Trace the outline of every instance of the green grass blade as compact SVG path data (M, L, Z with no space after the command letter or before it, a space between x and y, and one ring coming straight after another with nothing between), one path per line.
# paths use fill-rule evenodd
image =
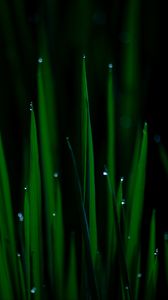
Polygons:
M18 254L18 258L19 272L19 279L21 292L22 298L23 300L27 300L26 293L25 280L23 266L21 259L20 254Z
M113 81L111 63L109 66L108 78L107 89L107 164L110 180L112 184L112 187L114 190L115 193L115 170L116 166L115 153L115 143L116 145L115 138L115 107L114 90L114 86Z
M82 153L82 162L83 189L83 194L84 204L85 202L86 184L86 171L87 167L86 163L87 159L87 155L88 137L88 133L87 135L88 129L88 102L89 104L88 95L87 84L86 77L86 73L85 56L83 57L82 66L82 82L81 101L81 135Z
M9 299L14 300L13 289L10 276L9 271L8 261L5 248L1 241L0 242L0 298L3 299Z
M53 218L53 214L55 211L55 207L56 191L54 179L54 175L58 170L58 146L57 127L55 113L55 99L54 86L49 58L48 53L46 47L46 41L45 34L46 33L42 32L41 41L41 48L43 61L39 64L38 73L38 119L39 123L38 124L40 140L40 154L42 165L42 178L45 200L46 224L47 253L48 267L48 271L52 288L54 289L53 274L53 267L54 263L52 254L53 248L51 230Z
M119 184L117 192L117 211L119 223L120 225L122 221L126 221L125 220L125 219L123 220L123 218L125 214L123 214L123 210L125 207L125 199L123 199L123 180L125 179L121 178ZM124 226L126 225L125 222L124 222Z
M111 270L111 267L115 260L117 247L117 237L115 217L114 206L114 200L115 202L114 196L112 193L110 185L111 183L110 178L108 178L107 181L107 231L106 229L107 235L107 242L106 240L107 246L107 259L106 263L107 273L107 281L109 284L109 278ZM108 172L106 168L104 172L105 176L108 176ZM117 217L118 219L118 214Z
M94 160L93 145L91 127L90 120L89 118L88 146L88 174L89 188L88 192L89 200L89 219L90 239L91 251L93 262L93 264L95 267L97 248L97 232L96 213L96 205L95 190L95 186L94 167Z
M113 192L111 185L110 179L108 175L108 170L106 169L107 184L108 184L109 193L111 193L111 196L113 200L112 202L112 206L114 221L114 226L116 236L117 246L117 250L119 259L119 263L120 271L122 275L123 286L127 287L127 294L130 300L132 300L133 299L132 294L132 290L130 285L130 281L129 277L128 270L126 262L125 247L123 241L122 234L120 226L117 208L117 200L114 193Z
M145 177L146 173L146 169L147 149L147 124L145 123L144 127L140 153L139 158L135 180L134 193L133 191L132 197L133 197L130 217L129 226L129 234L130 238L128 242L127 243L127 260L129 271L131 278L135 278L137 269L137 266L135 262L138 252L140 248L140 233L142 217L144 200Z
M63 224L62 203L61 191L60 187L59 178L57 178L56 186L57 190L56 201L56 206L55 211L53 214L52 230L53 234L53 246L54 266L54 276L56 291L57 299L63 299L64 278L64 271L63 273L64 267L64 228Z
M30 209L29 198L28 191L25 192L24 205L24 228L25 246L25 260L26 272L25 276L26 280L26 291L27 299L30 300L30 289L31 291L30 281L31 277L30 279Z
M141 279L142 275L141 270L141 253L139 249L138 261L137 266L137 271L135 279L135 282L133 283L135 287L134 290L134 299L137 300L139 299L139 297L141 286Z
M86 258L87 271L90 293L92 295L93 299L98 300L99 298L95 273L91 252L90 239L90 235L88 223L86 213L85 211L81 185L77 167L76 161L71 144L69 140L69 138L67 138L67 142L70 152L72 160L75 173L75 178L78 186L80 199L77 202L77 206L79 213L81 224L82 231L84 243L84 246Z
M85 122L84 134L84 147L88 146L87 147L84 151L86 150L87 157L84 152L84 159L86 159L86 179L85 178L85 173L84 176L84 185L86 184L85 179L87 182L86 190L87 192L87 198L89 209L89 220L90 240L91 254L92 256L93 264L95 267L97 248L97 234L96 213L96 204L95 189L94 158L93 141L92 136L92 132L90 116L89 103L88 99L87 84L86 70L85 63L85 57L83 60L82 81L82 88L83 102L86 102L81 105L85 107L84 112L85 110L85 121L87 124ZM86 135L87 132L87 137Z
M73 234L71 237L70 246L70 256L69 261L68 276L67 280L66 295L66 300L77 300L78 298L78 290L77 273L77 265L76 258L75 241Z
M42 296L41 292L42 282L42 233L41 228L42 228L41 205L41 182L40 173L39 158L38 147L37 134L35 118L33 110L31 112L31 121L30 144L30 169L29 190L30 212L31 218L31 222L29 223L30 227L30 245L32 261L32 285L36 288L35 299L40 300Z
M137 133L137 137L136 137L134 149L132 157L132 163L130 168L129 175L127 182L126 201L127 199L127 217L128 221L130 220L133 204L134 197L136 185L137 175L138 171L139 159L141 149L141 145L142 141L141 133L138 129ZM129 225L128 223L127 225Z
M147 248L149 249L148 256L146 272L146 278L145 283L146 281L145 294L145 299L152 300L156 299L157 278L158 274L158 257L157 259L158 252L157 254L158 249L156 249L156 211L154 210L152 214L150 229L149 247Z
M124 170L124 175L129 166L129 162L131 159L130 150L133 144L133 140L135 135L135 124L138 124L140 120L140 93L141 93L139 84L140 80L139 76L140 72L139 55L139 31L140 9L140 1L129 0L126 7L123 25L123 35L125 34L126 41L123 46L122 65L122 72L121 70L122 78L122 88L121 107L120 111L121 117L121 133L120 131L121 139L121 146L124 151L122 151L121 162L122 169Z
M10 273L13 279L13 283L18 294L18 298L20 293L19 289L18 276L17 278L18 270L17 256L16 253L17 253L16 249L15 236L14 223L12 209L11 201L10 188L7 170L6 163L4 155L3 147L1 137L0 138L0 216L1 220L0 229L1 238L5 244L4 247L8 254L9 268L11 272L12 273Z
M107 160L108 174L112 187L114 194L115 192L115 138L115 115L114 94L114 90L111 65L109 65L108 79L107 86ZM114 220L113 207L112 203L113 199L111 192L107 189L107 273L110 274L111 264L113 260L114 262L116 250L116 239L115 224ZM106 170L105 173L102 174L106 174Z

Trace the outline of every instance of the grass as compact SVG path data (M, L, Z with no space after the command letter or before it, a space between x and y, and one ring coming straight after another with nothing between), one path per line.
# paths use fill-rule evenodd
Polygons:
M114 177L113 167L115 159L114 141L115 131L115 124L111 122L111 115L114 115L114 101L111 93L112 85L112 69L109 70L107 103L108 107L108 114L107 118L108 124L107 165L102 174L102 182L105 177L107 185L107 194L103 200L107 208L107 222L105 243L107 251L105 257L99 248L99 233L97 225L96 194L94 158L94 154L91 123L87 85L85 58L84 57L81 77L82 87L82 100L83 125L81 135L81 141L83 157L83 174L81 180L79 175L77 162L69 138L67 143L72 161L72 175L75 170L74 185L76 180L80 196L75 203L78 208L82 236L80 248L80 241L76 242L75 233L70 234L69 239L65 230L63 214L63 207L62 188L59 173L54 173L53 165L60 159L53 157L51 149L53 131L49 129L54 123L51 109L45 105L53 105L47 99L53 96L45 89L46 83L50 81L49 68L43 63L39 63L38 78L39 99L38 112L38 117L35 115L33 105L30 105L30 140L27 160L29 168L24 200L24 211L19 220L21 228L23 240L19 241L22 245L21 253L17 254L16 237L17 226L14 221L9 181L2 142L0 144L0 178L1 206L0 215L1 221L0 232L1 236L0 243L1 250L0 263L1 268L0 295L1 299L13 299L17 294L17 299L50 299L51 295L57 299L73 300L78 299L110 299L110 293L111 285L115 290L115 294L118 299L138 299L143 290L144 298L154 300L156 295L158 271L158 260L156 250L156 230L155 211L152 215L149 231L149 244L146 253L148 257L145 269L145 288L141 283L141 262L142 258L141 239L141 227L143 215L145 179L147 158L147 147L148 133L147 124L138 132L129 177L126 183L122 177L118 184ZM127 185L126 192L127 198L123 200L123 185ZM165 265L167 266L167 243L165 239ZM69 246L66 250L65 236L69 241ZM163 163L165 160L162 147L161 156ZM115 278L113 276L116 271L116 267L118 271Z
M144 299L155 300L157 296L160 263L157 245L157 228L156 211L153 210L145 236L149 242L143 248L143 223L145 217L145 201L146 173L148 158L148 126L146 122L138 127L129 125L136 120L139 126L141 117L139 110L140 105L138 92L139 88L139 70L138 53L139 45L137 40L139 3L134 1L130 0L124 26L128 35L129 42L125 45L124 50L121 79L123 92L120 109L123 125L118 129L116 92L114 83L115 67L110 63L107 68L106 97L106 112L105 119L106 127L103 157L104 169L97 171L94 129L89 94L87 70L87 57L83 56L81 65L80 82L81 87L78 122L80 136L77 150L72 138L63 136L59 122L59 100L56 96L53 70L49 52L47 34L43 26L39 26L39 38L38 42L40 55L37 70L37 105L31 102L27 113L30 124L30 130L25 149L23 177L26 183L23 198L21 202L22 211L16 217L11 194L10 183L12 179L8 173L8 162L4 150L3 142L0 137L0 299L5 300L21 299L26 300L46 300L50 299L65 300L106 300L110 299L129 300L139 300ZM26 32L25 47L31 48L32 42L22 14L22 5L20 4L16 10L17 20L16 28L21 27L20 34L22 38ZM7 44L17 53L15 39L9 39L5 32L9 31L10 35L14 36L9 13L2 15L0 11L4 35ZM166 232L163 240L164 256L163 254L165 282L168 286L168 238ZM160 158L166 173L168 173L168 156L163 145L160 141L158 145ZM79 38L81 44L85 43L87 39L88 21L85 29L85 19L78 16L84 36ZM22 102L25 92L18 81L16 87L18 100ZM68 185L73 184L67 189L63 165L71 169L65 170L72 176L68 180ZM23 68L19 63L16 54L15 64L19 66L18 76L24 73ZM82 13L85 6L82 0L79 7ZM4 11L9 12L4 1L2 1ZM100 188L97 184L98 171ZM121 161L121 167L118 166L119 157ZM32 48L28 55L32 57ZM70 224L72 216L74 225ZM125 179L122 173L128 174ZM79 152L80 159L75 154ZM61 152L64 147L63 157Z

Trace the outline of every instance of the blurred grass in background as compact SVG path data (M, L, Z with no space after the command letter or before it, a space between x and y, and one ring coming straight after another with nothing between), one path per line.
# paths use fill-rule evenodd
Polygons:
M158 17L157 2L123 1L102 2L86 1L44 1L40 3L13 0L9 5L8 1L2 0L0 8L1 75L0 92L1 97L0 128L2 137L0 143L0 252L0 298L5 300L16 299L102 299L157 299L161 287L165 288L165 298L168 279L167 270L167 224L163 209L166 205L161 198L164 194L164 184L167 179L167 152L161 118L157 118L159 81L152 77L153 67L158 68ZM163 135L162 141L158 132Z

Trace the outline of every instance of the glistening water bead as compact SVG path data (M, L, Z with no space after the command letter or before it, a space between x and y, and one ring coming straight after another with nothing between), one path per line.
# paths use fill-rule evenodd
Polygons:
M122 198L121 205L125 205L126 201L125 203L125 199L123 199Z
M43 63L43 58L41 57L38 58L38 63L41 63L39 64Z
M109 71L110 70L112 70L113 66L113 64L112 63L108 64Z
M58 178L59 174L58 176L58 172L55 172L53 175L54 178Z
M20 212L17 214L20 222L22 222L24 219L23 214Z
M37 293L36 292L36 287L33 287L30 292L33 294Z

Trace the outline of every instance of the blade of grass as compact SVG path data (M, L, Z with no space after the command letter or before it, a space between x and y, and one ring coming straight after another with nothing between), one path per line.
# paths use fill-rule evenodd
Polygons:
M26 291L27 299L30 300L30 289L31 291L30 282L30 246L30 213L29 196L27 191L25 192L24 205L24 227L25 245L25 260L26 272L25 276L26 280Z
M113 206L113 210L115 227L117 243L118 249L117 247L118 253L120 270L122 275L123 285L128 288L127 289L129 299L131 300L133 299L132 294L129 277L126 261L126 257L123 245L123 241L121 232L120 227L117 211L117 204L116 197L113 191L111 184L110 179L108 175L108 170L106 169L107 184L108 184L109 193L111 193L111 196L113 200L112 204Z
M158 256L157 258L158 253L158 249L156 249L156 211L154 210L152 214L150 229L149 247L147 248L149 249L148 256L146 272L146 278L145 283L146 281L145 294L145 299L152 300L156 299L157 278L158 272Z
M19 279L21 292L22 298L23 300L27 300L26 294L25 279L24 273L23 266L21 259L20 254L18 254L18 258L19 270Z
M64 271L63 273L64 267L64 228L63 224L62 205L62 201L60 185L59 178L57 178L56 187L57 191L56 200L56 204L55 213L53 213L52 231L53 233L53 245L54 265L54 276L55 284L57 292L57 299L63 299L64 277L63 279Z
M32 109L31 114L31 121L30 144L30 172L29 191L28 189L29 195L31 220L30 224L30 248L32 260L32 282L34 287L36 288L35 299L40 300L42 297L41 291L42 283L42 231L41 200L41 180L40 173L39 158L38 147L37 132L34 112Z
M131 213L133 204L135 190L137 177L139 161L139 159L141 148L142 139L140 130L137 131L137 136L135 141L134 152L133 150L131 169L130 167L129 176L127 182L126 201L127 199L127 217L128 221L129 221L131 217ZM127 232L127 236L129 233L130 232ZM127 226L129 225L128 223Z
M90 236L88 223L84 206L83 196L82 193L82 189L78 172L76 161L71 144L68 137L67 137L67 141L68 147L70 151L71 156L75 174L75 177L78 187L80 199L77 201L77 205L80 217L81 222L81 226L84 240L85 251L87 267L87 272L89 280L90 292L95 300L99 300L99 295L98 293L96 280L94 268L92 259L90 241Z
M134 128L133 124L139 120L140 114L140 103L139 98L140 92L139 81L140 83L139 76L140 73L139 68L139 38L138 40L139 33L140 5L140 1L129 0L127 4L125 12L125 20L123 23L123 32L126 36L126 43L124 44L123 55L123 60L122 64L123 68L122 75L123 73L122 84L123 91L122 98L121 110L122 124L121 133L122 143L122 147L124 147L124 152L122 152L122 165L128 167L127 162L131 159L130 154L130 147L132 144L132 139L134 136Z
M107 164L109 175L110 181L112 182L112 186L115 192L115 171L116 165L115 167L116 162L115 155L115 106L114 91L114 87L112 73L112 66L110 63L109 66L108 78L107 87Z
M77 263L76 259L75 242L75 238L73 234L71 234L70 249L70 256L69 261L68 276L67 280L66 295L66 300L77 300L78 298L78 290L77 273Z
M141 269L141 253L139 249L138 261L137 266L137 270L135 283L134 294L134 299L137 300L139 299L140 290L141 286L141 276L142 278Z
M109 68L107 86L107 159L108 175L110 179L113 188L115 193L115 137L115 115L114 94L114 88L112 74L112 66L113 65L109 64ZM112 261L114 262L116 250L116 236L114 218L113 212L112 201L113 201L111 193L107 189L107 275L108 273L107 278L109 277L111 266ZM106 174L106 170L105 173L103 174Z
M18 267L16 246L15 237L14 223L12 209L10 190L9 180L8 175L5 158L3 148L1 137L0 138L0 197L0 215L1 221L0 230L1 238L5 243L4 248L5 246L5 250L8 254L8 261L9 265L10 273L13 279L13 284L15 288L18 298L20 294L20 292L18 278L17 276L18 272Z
M9 270L8 261L5 249L4 250L4 246L0 240L0 295L1 299L9 299L13 300L14 298L13 292L13 288L11 282L10 273L9 275Z
M93 262L93 266L95 266L97 249L97 234L96 213L96 207L95 188L95 184L94 163L94 154L93 145L92 132L90 116L89 104L87 88L87 80L86 73L85 58L83 58L82 79L82 96L83 94L82 100L84 109L85 117L85 126L83 136L84 134L84 150L87 153L84 152L84 160L86 160L86 179L85 176L85 172L84 175L84 190L85 188L85 179L86 181L86 186L87 198L89 209L89 223L90 237L90 241L91 253Z
M83 194L84 204L85 202L86 184L86 171L87 165L86 167L87 155L87 150L88 136L87 131L88 133L88 102L89 102L88 98L88 94L86 77L86 73L85 56L83 56L82 67L82 83L81 102L81 136L82 142L81 140L82 146L82 162L83 189Z
M147 124L145 123L144 127L140 153L139 158L135 180L135 182L134 191L132 195L133 199L132 200L132 204L128 230L129 230L129 234L130 238L127 243L127 249L126 251L127 255L127 261L129 272L131 278L135 278L136 277L137 267L137 263L136 265L138 252L140 248L140 233L142 217L143 209L144 198L145 178L146 170L147 148Z
M54 86L48 52L46 48L47 40L45 35L45 31L41 29L41 33L40 40L42 56L40 64L39 62L38 75L38 119L39 123L38 124L40 140L40 154L42 166L42 178L45 200L46 222L47 253L48 267L48 271L52 288L49 288L54 290L53 273L53 269L54 263L52 254L53 248L51 230L53 219L53 214L55 210L55 206L56 192L55 184L53 176L58 169L58 141L56 121L55 114L55 99Z

